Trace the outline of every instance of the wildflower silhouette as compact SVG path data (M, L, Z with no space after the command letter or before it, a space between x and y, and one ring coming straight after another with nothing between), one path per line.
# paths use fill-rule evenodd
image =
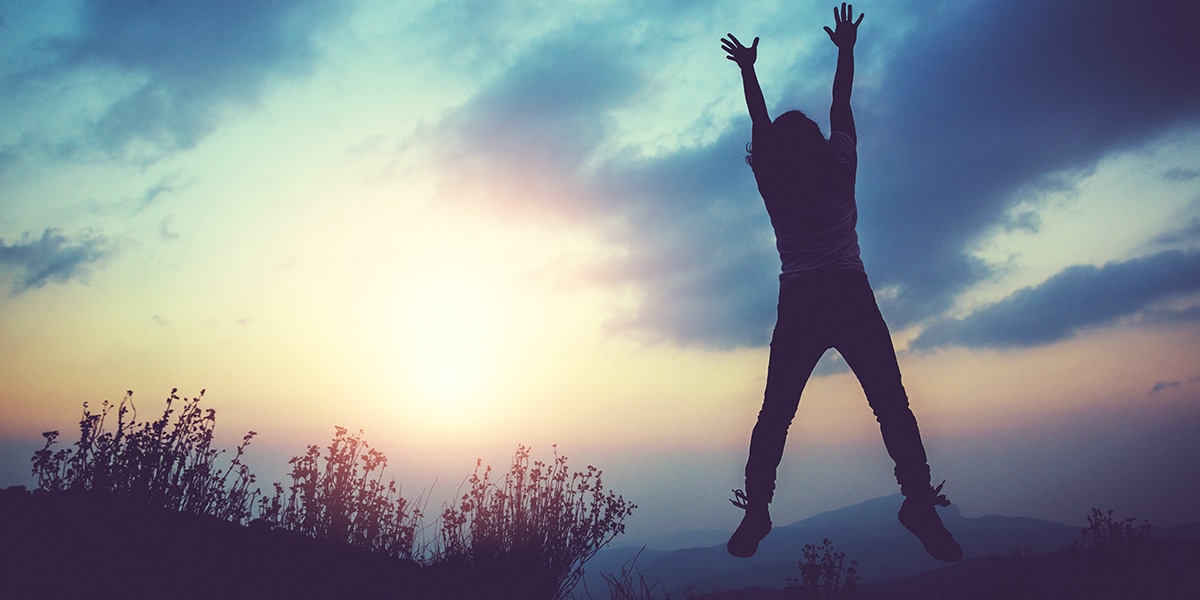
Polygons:
M835 551L831 539L825 538L821 546L806 543L802 552L805 559L798 564L801 574L801 580L789 579L786 588L787 592L796 591L800 597L806 600L821 600L852 599L855 594L859 577L856 571L857 561L850 559L848 567L845 563L846 553Z
M755 71L759 37L748 48L730 33L721 46L741 71L745 96L752 123L752 136L747 158L772 223L782 264L777 319L772 338L764 400L752 433L745 473L745 491L735 490L734 504L747 512L726 546L731 555L750 557L771 529L768 505L773 499L777 468L783 453L787 431L795 415L803 388L822 355L831 347L838 350L858 377L876 418L905 499L899 513L900 522L920 539L928 553L947 562L961 559L962 550L944 526L934 507L950 505L948 500L930 485L930 470L915 418L909 406L890 335L878 307L861 259L856 229L857 209L855 196L857 134L850 102L854 70L854 48L863 15L852 21L853 6L834 7L835 28L823 28L838 49L830 112L830 137L826 139L815 122L800 111L788 111L771 121Z

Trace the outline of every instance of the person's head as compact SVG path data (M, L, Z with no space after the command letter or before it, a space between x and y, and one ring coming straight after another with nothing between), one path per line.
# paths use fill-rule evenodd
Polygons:
M772 124L773 133L780 145L780 150L788 154L794 154L800 157L810 156L821 151L825 148L826 140L817 123L798 110L792 110L779 115Z
M818 168L822 164L827 153L827 141L817 124L803 113L797 110L792 110L779 115L772 123L767 135L748 148L747 162L752 166L769 164L773 166L804 170Z

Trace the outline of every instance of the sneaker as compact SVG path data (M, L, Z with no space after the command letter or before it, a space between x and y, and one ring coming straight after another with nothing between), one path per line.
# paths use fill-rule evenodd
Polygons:
M745 510L746 514L740 524L727 543L727 551L732 555L739 558L749 558L755 554L762 539L771 531L772 525L766 504L751 503L741 490L733 490L737 500L729 500L736 506Z
M898 515L900 523L921 541L926 551L934 558L946 562L955 562L961 559L963 555L962 549L944 525L936 511L935 506L950 506L949 502L944 495L938 495L945 481L936 488L931 488L932 494L905 498Z

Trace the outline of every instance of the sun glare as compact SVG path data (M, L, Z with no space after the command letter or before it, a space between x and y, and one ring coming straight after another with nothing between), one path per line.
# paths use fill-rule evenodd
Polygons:
M406 266L390 269L377 306L372 308L378 328L367 333L372 336L384 385L398 396L407 416L442 431L457 431L495 419L504 398L512 395L514 386L520 385L521 367L537 349L537 320L532 314L540 303L535 293L518 285L520 263L500 250L507 247L484 232L456 231L452 238L430 228L421 234L421 255L406 254Z
M453 414L474 408L485 401L487 389L499 383L504 346L515 343L516 332L509 331L502 315L511 299L499 294L486 295L478 287L461 282L457 285L445 284L419 291L412 309L412 339L411 372L417 392L425 404L439 412Z

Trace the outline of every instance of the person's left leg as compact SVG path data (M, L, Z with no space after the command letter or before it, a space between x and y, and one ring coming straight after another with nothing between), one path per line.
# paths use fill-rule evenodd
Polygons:
M961 549L936 514L935 505L946 506L950 503L931 486L930 470L916 419L910 408L890 336L866 277L847 277L844 282L842 307L838 319L841 332L835 346L857 376L880 427L885 446L895 465L895 476L906 499L899 515L903 525L919 537L929 553L940 560L955 561L961 558Z
M848 273L839 284L839 295L841 300L836 318L839 332L834 344L858 379L879 425L887 451L895 464L895 476L905 496L930 483L930 474L926 455L915 416L911 411L888 328L878 308L864 273Z

